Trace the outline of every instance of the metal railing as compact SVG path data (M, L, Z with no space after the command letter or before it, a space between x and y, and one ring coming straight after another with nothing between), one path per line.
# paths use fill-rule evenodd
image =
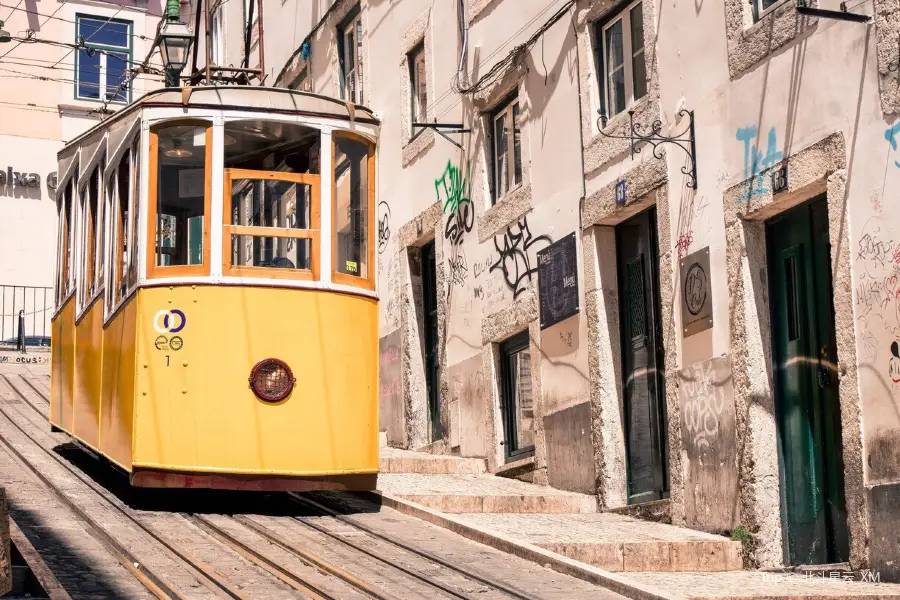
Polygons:
M26 347L50 349L50 322L53 306L53 289L48 287L0 285L0 349L26 351Z

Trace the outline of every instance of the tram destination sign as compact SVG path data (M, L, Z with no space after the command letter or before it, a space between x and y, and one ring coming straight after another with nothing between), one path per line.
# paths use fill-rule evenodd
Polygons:
M712 298L710 280L710 267L709 248L708 246L680 259L680 272L683 336L688 337L713 327Z
M574 232L537 252L540 320L541 329L545 329L578 313L579 309L577 270L576 237Z

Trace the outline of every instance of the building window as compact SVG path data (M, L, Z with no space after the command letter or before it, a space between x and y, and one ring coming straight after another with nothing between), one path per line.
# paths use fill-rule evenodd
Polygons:
M754 22L758 21L763 16L768 13L770 8L777 4L781 0L751 0L751 4L753 11Z
M492 199L494 203L503 197L509 190L522 183L521 131L519 100L515 97L508 101L492 115L492 146L494 175L493 180L493 194Z
M646 94L647 90L647 77L644 50L643 17L642 2L638 1L631 4L610 20L603 22L600 26L596 36L602 53L598 61L603 67L602 71L604 75L600 88L605 90L604 101L604 116L612 117L626 110L626 108Z
M410 97L411 107L411 115L412 123L421 122L425 122L427 115L427 93L425 59L424 42L411 51L408 56L410 68L410 77L411 93Z
M82 47L77 51L75 63L76 98L82 99L128 103L130 95L128 80L128 71L131 60L131 22L100 17L76 15L76 43Z
M531 362L528 332L524 331L501 344L501 366L500 370L501 384L501 412L503 421L505 454L508 462L534 453L534 421L533 398L531 379Z
M358 104L363 104L362 69L361 61L362 53L362 14L358 12L342 25L339 32L340 45L341 87L342 98Z
M211 48L210 60L212 64L221 66L225 63L224 34L225 30L224 23L224 16L223 3L219 2L212 11L210 26Z

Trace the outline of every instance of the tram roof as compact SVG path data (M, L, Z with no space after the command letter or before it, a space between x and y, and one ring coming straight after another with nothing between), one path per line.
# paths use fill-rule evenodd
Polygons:
M347 102L341 99L297 90L256 86L201 86L190 88L165 88L149 92L69 142L58 153L59 159L72 154L83 143L127 117L145 108L182 107L227 109L276 114L321 117L380 125L372 110L364 106Z

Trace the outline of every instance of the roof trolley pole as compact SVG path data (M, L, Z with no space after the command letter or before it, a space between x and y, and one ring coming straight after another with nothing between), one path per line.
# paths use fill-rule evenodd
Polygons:
M843 1L840 5L840 10L836 11L835 10L821 9L810 5L811 0L797 0L796 12L801 15L854 22L867 23L871 21L871 16L848 12L847 6L847 2Z
M449 137L447 134L468 134L472 130L468 128L464 128L463 124L459 123L446 124L413 122L412 125L413 129L418 128L428 128L432 129L453 144L462 150L464 150L462 145ZM442 131L443 128L447 131Z

